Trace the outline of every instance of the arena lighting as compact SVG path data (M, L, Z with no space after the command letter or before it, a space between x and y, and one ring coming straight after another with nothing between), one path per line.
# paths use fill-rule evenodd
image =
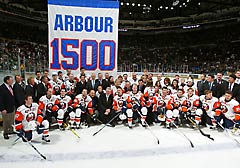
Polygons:
M171 11L172 10L175 8L171 7Z
M139 8L141 5L142 4L138 4Z
M122 7L124 4L122 1L121 3Z
M135 3L132 3L132 6L135 6Z
M176 6L179 4L179 0L177 0L173 1L173 4L171 5Z
M198 5L200 6L201 4L199 1Z
M182 5L178 6L181 8L182 8Z
M130 15L133 13L129 12Z
M168 7L165 7L165 9L168 9Z
M200 27L200 25L190 25L188 26L184 26L181 28L186 29L192 29Z
M127 6L129 6L129 3L126 3Z
M146 4L142 5L145 7L146 7Z
M186 5L186 3L183 3L183 5Z

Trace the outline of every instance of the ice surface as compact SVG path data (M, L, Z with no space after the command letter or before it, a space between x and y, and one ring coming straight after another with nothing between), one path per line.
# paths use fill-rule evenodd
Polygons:
M225 133L211 130L204 128L203 131L210 134L216 140L213 141L201 135L199 131L188 128L179 128L193 143L195 147L191 148L190 144L185 137L175 130L170 130L157 126L151 126L152 130L160 140L159 146L156 140L149 130L142 127L135 127L131 130L121 125L114 128L108 127L104 128L98 135L94 136L91 135L103 126L99 125L85 129L75 130L81 138L79 139L69 130L62 131L56 130L50 132L51 144L40 143L42 137L34 133L34 146L43 154L47 157L47 160L42 160L29 144L25 143L20 140L15 145L11 147L11 143L17 138L14 134L7 142L1 136L0 145L0 168L22 167L26 168L43 167L62 167L66 168L75 167L108 167L119 168L132 166L140 168L145 167L165 166L172 167L191 167L196 168L201 167L238 167L237 161L239 160L240 152L240 145L238 144ZM234 137L237 139L240 141L240 137Z

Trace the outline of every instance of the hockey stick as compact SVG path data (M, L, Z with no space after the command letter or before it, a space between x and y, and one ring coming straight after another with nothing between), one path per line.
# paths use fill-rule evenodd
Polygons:
M183 132L179 130L177 125L173 122L170 122L176 127L176 131L183 135L189 142L192 148L194 148L194 146L192 142Z
M70 126L69 129L74 135L80 139L80 137L75 130L73 130ZM68 124L64 123L64 126L67 127L68 127Z
M40 152L29 140L28 142L28 140L23 134L22 138L35 150L45 161L47 159L46 156L45 156L41 153ZM14 132L18 134L18 132L16 131Z
M102 130L115 119L122 113L120 112L116 115L106 124L96 132L92 135L94 136L100 132Z
M145 120L144 121L144 122L146 125L151 134L154 136L157 141L157 144L161 144L160 143L159 139L156 135L152 130L151 128ZM142 115L137 109L137 111L140 116L141 118L142 116Z
M192 124L196 126L202 135L212 140L213 141L214 141L214 137L213 139L210 134L207 134L203 132L200 128L200 126L195 123L191 118L187 117L187 118Z
M229 135L227 136L233 139L233 140L239 144L240 144L240 141L235 138L234 137L230 135L229 131L226 130L228 129L225 129L223 125L213 118L216 123L223 129L225 133L228 133L225 135Z

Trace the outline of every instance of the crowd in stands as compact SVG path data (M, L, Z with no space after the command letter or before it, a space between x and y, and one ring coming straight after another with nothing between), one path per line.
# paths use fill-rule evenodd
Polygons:
M136 64L140 66L147 64L153 64L162 67L159 69L165 72L178 72L178 70L169 67L166 65L172 65L176 66L187 65L188 69L187 73L191 72L192 73L215 73L219 71L226 73L229 72L234 72L239 66L239 61L238 56L240 53L239 44L240 40L239 23L234 26L229 26L221 28L215 28L204 30L182 33L171 33L155 35L147 35L121 36L119 38L119 64L130 65ZM134 68L127 68L130 71ZM121 65L119 68L123 68Z
M18 70L18 61L20 61L20 66L22 65L26 66L24 67L27 72L33 72L37 70L35 69L41 70L46 69L47 66L48 68L48 51L46 46L37 44L38 43L33 43L21 41L13 40L0 39L0 71L4 71L8 70L11 71Z

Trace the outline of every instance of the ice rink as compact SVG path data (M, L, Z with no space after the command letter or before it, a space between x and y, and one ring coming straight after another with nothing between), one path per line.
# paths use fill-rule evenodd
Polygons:
M151 128L154 133L159 138L160 144L157 144L156 139L149 130L140 126L135 127L131 130L127 127L120 125L113 128L107 127L100 132L95 136L92 135L103 126L99 125L85 129L75 130L81 138L79 139L69 130L62 131L56 130L50 132L51 144L41 143L41 136L34 133L33 144L48 159L44 161L28 143L24 143L20 140L13 146L10 144L16 139L16 135L11 136L9 141L4 140L1 134L0 147L0 168L22 167L27 168L61 168L84 167L88 168L95 167L111 167L115 168L130 167L144 168L151 167L192 167L196 168L209 167L233 167L237 168L239 164L240 148L240 144L236 143L227 133L215 131L204 128L203 131L211 135L214 139L213 141L200 134L199 130L195 130L188 128L179 128L192 142L195 147L191 147L187 139L175 129L171 130L166 129L159 126L152 126ZM240 141L240 137L233 137Z

